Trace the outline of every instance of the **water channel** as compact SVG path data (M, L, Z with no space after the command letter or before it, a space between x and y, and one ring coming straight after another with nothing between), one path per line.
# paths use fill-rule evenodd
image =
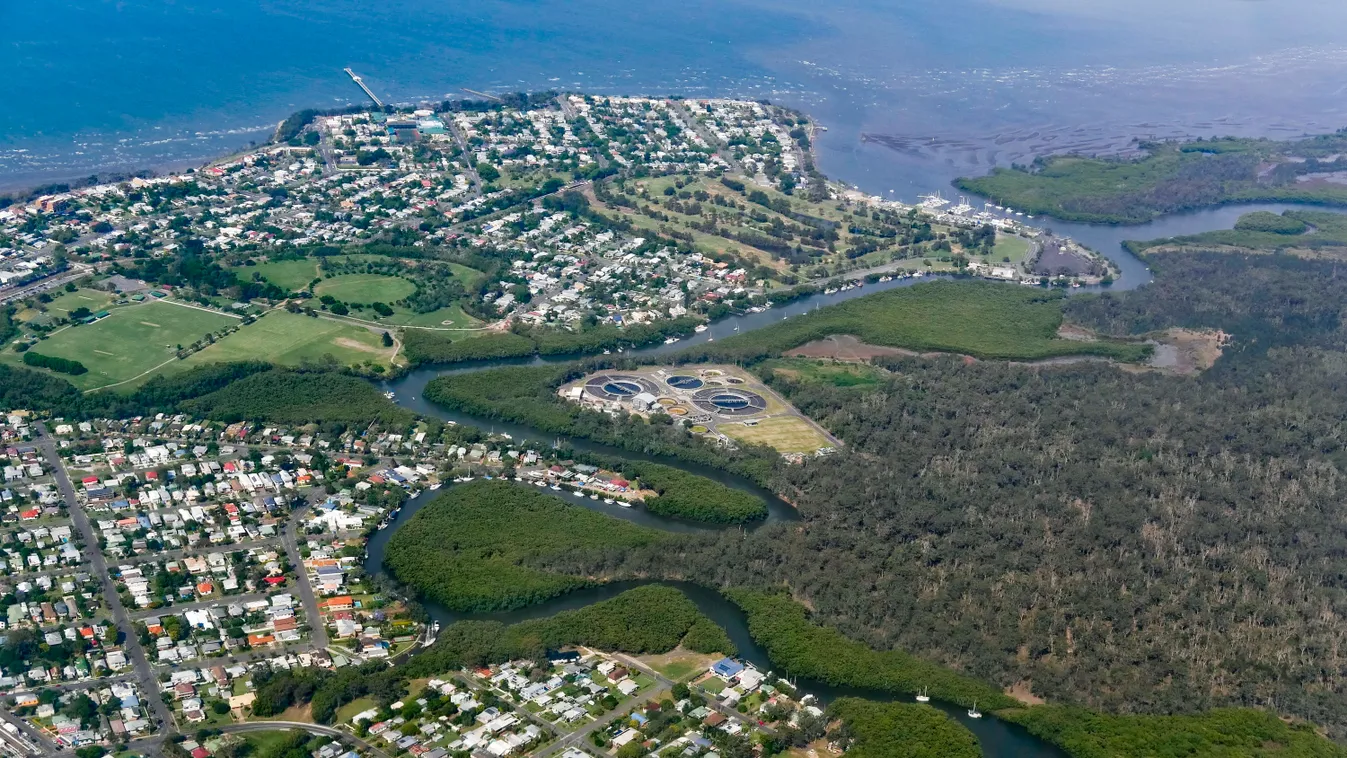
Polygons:
M1258 210L1277 212L1298 206L1279 204L1249 204L1168 216L1146 224L1126 227L1052 222L1053 233L1073 238L1109 257L1123 272L1110 290L1129 290L1152 281L1146 264L1122 248L1123 240L1177 236L1231 227L1240 214ZM433 378L491 368L570 362L580 356L539 357L485 361L444 368L421 368L381 385L382 390L395 392L396 403L417 413L512 436L521 447L529 439L541 448L551 445L551 436L522 425L479 418L443 409L424 399L424 389ZM803 317L814 309L890 289L924 282L924 278L872 283L829 295L821 293L760 313L728 317L704 332L670 345L661 344L628 351L623 355L645 358L670 354L690 346L768 326L785 318ZM934 705L958 720L978 736L985 757L1064 758L1064 752L1034 737L1021 728L993 718L971 719L961 707L935 701ZM687 582L656 582L680 588L707 616L724 628L739 650L739 657L766 671L773 668L764 649L751 638L743 612L716 591ZM531 607L508 612L485 614L459 614L433 603L425 604L430 616L444 625L463 619L497 620L508 624L578 608L613 597L644 582L619 582L577 591ZM651 456L579 439L567 441L577 451L669 464L764 497L769 506L769 517L756 525L799 519L794 509L772 493L737 475L660 456ZM657 516L639 507L627 508L563 491L552 493L584 507L659 530L693 532L737 527L711 526ZM408 501L392 524L377 533L369 542L365 570L372 574L381 574L387 543L395 531L440 492L426 491ZM844 695L879 700L895 699L891 693L833 686L801 679L796 685L826 701Z

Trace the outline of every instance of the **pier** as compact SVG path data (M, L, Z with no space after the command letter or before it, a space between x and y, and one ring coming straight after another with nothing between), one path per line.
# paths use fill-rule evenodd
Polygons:
M343 69L350 77L376 105L380 108L384 108L384 104L380 99L364 82L362 78L354 72L350 67Z
M462 88L464 92L491 100L497 102L503 102L502 98L486 93L466 88Z

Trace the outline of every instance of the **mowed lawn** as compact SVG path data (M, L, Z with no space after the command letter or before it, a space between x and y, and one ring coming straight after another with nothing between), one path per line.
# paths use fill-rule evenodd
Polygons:
M254 322L183 361L186 367L207 363L252 360L263 360L284 365L297 365L306 360L319 360L330 354L345 366L372 360L387 366L394 348L382 346L380 335L354 325L277 310L269 312Z
M767 445L782 453L812 453L821 448L832 444L825 436L803 419L792 416L780 416L763 420L752 426L746 426L740 423L721 423L716 430L734 439L750 443Z
M223 315L161 301L150 301L145 304L115 308L108 317L91 324L67 328L40 342L31 349L37 353L79 361L88 368L88 373L78 376L58 375L83 389L94 389L131 379L173 358L179 346L189 345L207 334L237 324L239 320ZM5 351L3 360L21 364L22 355Z
M393 316L379 317L369 309L352 314L358 318L392 326L411 326L455 329L474 328L480 326L482 322L466 314L459 305L455 304L429 313L417 313L405 308L395 308Z
M1024 260L1030 249L1030 243L1026 239L1017 236L998 233L993 248L991 258L994 263L1004 262L1002 258L1009 258L1011 264L1019 264Z
M342 302L369 303L381 302L390 304L411 295L416 289L414 284L408 280L398 277L379 274L345 274L326 279L314 288L315 296L329 295Z
M304 290L314 279L321 278L317 259L294 260L262 263L254 266L237 266L232 268L241 281L252 281L254 272L267 281L283 289L290 291Z
M82 307L86 308L95 313L104 309L112 302L113 298L109 293L93 289L81 288L71 293L63 293L46 306L47 310L54 315L64 318L72 311Z

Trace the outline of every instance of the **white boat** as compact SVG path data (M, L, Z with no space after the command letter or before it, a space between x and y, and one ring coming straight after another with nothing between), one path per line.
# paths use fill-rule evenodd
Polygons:
M927 690L928 689L924 688L916 695L916 702L927 703L931 700L927 694Z
M603 352L604 355L607 355L611 354L611 351L607 349L606 348Z
M982 717L981 712L977 710L976 701L974 701L973 706L966 714L971 718L978 719Z
M473 481L474 477L468 476L462 478L463 483L464 482L468 482Z
M441 486L439 482L431 484L429 489L433 491L438 490Z
M620 501L620 505L625 508L629 508L633 507L633 502L626 500Z
M551 491L552 490L557 491L561 490L561 486L554 484L550 486Z
M545 487L547 486L544 482L540 481L535 481L534 484L539 487Z
M595 493L591 493L589 496L591 500L598 500L599 496Z
M703 324L699 324L694 327L694 332L699 333L706 331L708 329L707 325Z
M614 499L610 498L604 498L603 502L606 504L612 504L615 502Z

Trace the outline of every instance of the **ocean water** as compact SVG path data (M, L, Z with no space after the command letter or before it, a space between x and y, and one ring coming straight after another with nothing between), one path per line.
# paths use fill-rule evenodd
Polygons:
M491 92L553 88L600 92L764 97L802 107L830 128L818 145L821 169L867 190L907 199L948 186L949 179L1053 151L1126 152L1138 137L1219 134L1292 135L1347 127L1347 81L1339 76L1347 61L1347 4L1331 0L953 0L938 3L885 0L731 0L661 3L625 0L146 0L75 0L37 4L0 0L0 187L12 188L108 170L193 165L261 139L287 114L300 108L337 106L364 100L341 69L350 65L387 101L418 102L463 95L462 87Z

